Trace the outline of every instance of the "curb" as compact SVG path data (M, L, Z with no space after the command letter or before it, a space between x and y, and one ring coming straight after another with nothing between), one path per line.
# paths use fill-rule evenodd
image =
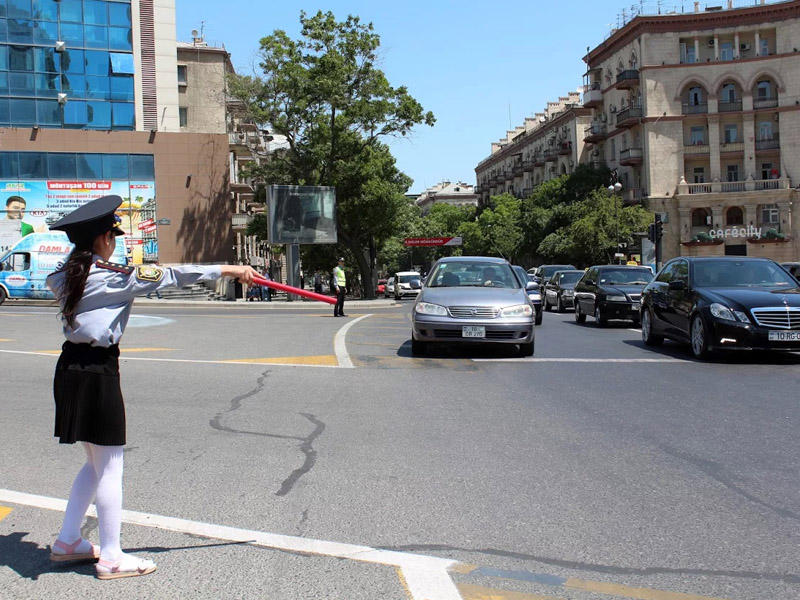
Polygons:
M268 302L222 301L199 300L189 301L181 299L172 300L164 299L147 299L143 297L136 297L135 306L190 307L222 308L252 310L278 310L282 309L303 310L327 310L333 308L321 302L305 301L288 302L284 300ZM17 299L8 299L0 307L0 311L8 308L32 306L50 308L58 308L58 304L51 300ZM345 306L355 308L368 308L375 309L399 307L405 304L393 301L379 300L347 300Z

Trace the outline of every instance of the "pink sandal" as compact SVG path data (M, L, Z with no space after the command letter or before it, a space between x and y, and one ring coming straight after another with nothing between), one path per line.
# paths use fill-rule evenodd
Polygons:
M93 544L89 543L91 549L87 552L77 552L77 548L86 540L80 538L71 544L67 544L57 539L51 548L50 560L56 562L82 561L95 560L99 559L100 553L100 548Z
M133 555L125 555L122 559L115 561L111 561L100 559L95 566L97 578L103 580L140 576L150 574L156 570L156 564L150 560L137 557Z

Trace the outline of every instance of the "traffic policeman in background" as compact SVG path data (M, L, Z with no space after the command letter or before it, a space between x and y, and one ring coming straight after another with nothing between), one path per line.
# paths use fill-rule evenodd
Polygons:
M346 291L346 277L344 267L344 257L339 258L337 266L333 270L333 284L336 294L337 302L334 308L334 317L344 317L346 316L343 311Z
M126 442L125 409L119 381L119 343L127 325L135 297L169 287L182 287L198 281L214 280L222 276L237 278L243 283L251 284L256 273L250 266L201 266L187 265L167 267L151 265L130 266L108 262L116 247L116 237L123 234L115 212L123 201L119 196L105 196L87 203L54 224L51 229L64 230L75 247L64 266L48 277L47 284L59 301L65 341L57 363L54 381L55 413L55 435L62 444L83 443L86 461L73 483L61 530L51 549L51 560L59 562L97 560L96 574L99 579L112 579L149 574L156 570L155 562L122 552L120 541L122 502L123 448ZM97 510L100 548L82 538L80 528L89 505L94 498Z

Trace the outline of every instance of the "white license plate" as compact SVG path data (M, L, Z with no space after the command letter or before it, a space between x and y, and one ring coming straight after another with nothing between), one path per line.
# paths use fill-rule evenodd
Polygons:
M467 338L485 338L485 326L462 326L462 337Z
M769 341L788 342L800 342L800 331L769 331L768 336Z

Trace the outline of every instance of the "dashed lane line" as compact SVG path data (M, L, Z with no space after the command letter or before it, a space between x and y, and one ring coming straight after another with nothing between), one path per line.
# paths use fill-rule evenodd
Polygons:
M243 543L282 551L336 558L393 567L399 570L412 600L463 600L448 571L458 561L430 556L377 549L372 547L249 530L135 511L122 510L122 522L130 524L227 541ZM66 510L66 500L4 489L0 489L0 500L21 505L62 512ZM86 514L97 516L93 505Z
M334 340L334 350L338 363L338 367L343 368L355 368L353 363L347 351L346 344L346 335L350 328L359 322L371 316L371 313L359 317L348 322L335 333Z

